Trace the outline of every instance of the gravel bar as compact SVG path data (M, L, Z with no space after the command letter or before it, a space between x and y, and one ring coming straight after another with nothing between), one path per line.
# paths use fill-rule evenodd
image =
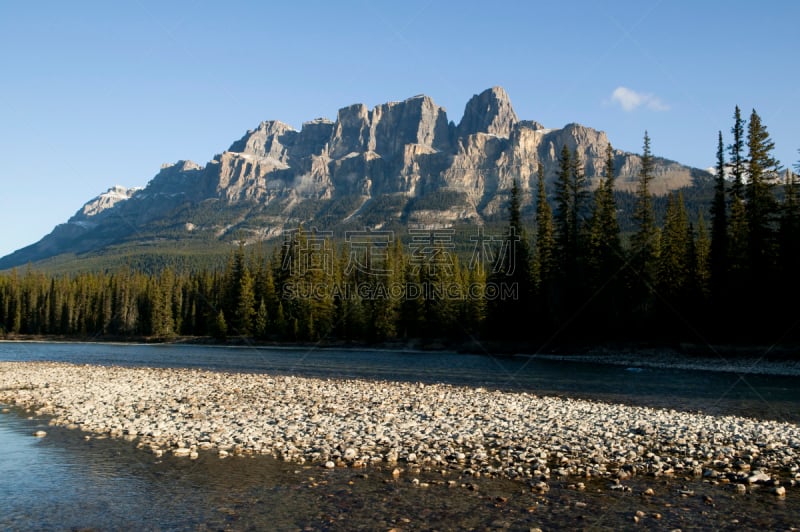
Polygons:
M138 446L159 456L169 453L190 459L205 451L223 456L265 454L290 462L316 464L322 467L388 467L398 475L407 470L456 470L463 475L520 478L545 491L551 475L608 478L613 488L632 475L705 477L713 482L768 486L781 497L787 488L800 484L800 427L796 424L728 416L716 416L659 409L438 384L319 379L181 369L112 367L40 362L4 362L0 364L0 402L34 411L37 416L49 416L51 424L86 431L86 438L115 437L138 441Z

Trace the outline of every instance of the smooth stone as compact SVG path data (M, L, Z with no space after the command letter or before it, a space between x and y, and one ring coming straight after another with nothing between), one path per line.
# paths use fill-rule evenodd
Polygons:
M771 477L761 471L755 471L747 478L747 482L750 484L767 482L771 480Z

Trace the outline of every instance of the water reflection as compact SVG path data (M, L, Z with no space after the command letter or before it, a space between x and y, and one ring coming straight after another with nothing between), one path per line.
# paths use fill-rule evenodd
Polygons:
M396 479L389 469L328 469L280 463L267 457L217 459L215 455L202 455L197 461L171 458L160 460L122 440L85 440L82 433L45 425L41 420L28 420L14 412L0 414L0 496L0 530L58 530L81 529L123 530L287 530L490 529L629 529L636 511L644 512L640 526L658 529L785 529L799 524L800 493L790 489L785 499L778 500L766 490L736 497L732 486L714 486L700 480L636 478L625 481L632 491L623 493L609 491L608 480L586 480L585 492L568 487L575 480L551 478L549 494L537 495L524 482L464 477L459 470L419 472L405 471ZM44 439L34 438L31 433L41 427L49 433ZM648 487L655 489L656 497L643 498L640 494ZM677 493L679 489L694 491L695 495L686 499ZM414 487L414 477L429 488Z

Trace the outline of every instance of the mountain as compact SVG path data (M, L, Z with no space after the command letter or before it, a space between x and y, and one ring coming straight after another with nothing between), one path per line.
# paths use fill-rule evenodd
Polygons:
M608 140L604 132L571 123L560 129L548 129L536 122L518 118L504 89L496 86L470 98L459 125L447 120L446 111L425 94L371 108L359 103L339 109L335 122L321 117L303 124L299 132L281 121L264 121L203 166L187 160L163 166L143 189L115 187L86 203L76 214L38 242L0 259L0 270L59 255L101 252L114 245L166 241L243 239L251 241L273 238L301 223L322 229L369 228L413 224L429 227L444 227L462 223L481 223L502 216L514 178L519 181L525 204L529 204L539 162L543 164L547 181L554 179L563 145L581 155L589 181L595 185L602 172ZM651 189L655 195L686 186L706 172L658 158ZM634 190L641 161L639 155L615 151L618 190Z

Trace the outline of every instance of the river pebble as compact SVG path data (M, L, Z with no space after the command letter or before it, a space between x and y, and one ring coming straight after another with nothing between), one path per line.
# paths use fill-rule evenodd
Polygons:
M534 491L546 492L550 475L607 478L614 489L625 489L621 481L634 475L663 476L694 476L743 484L789 485L800 466L800 426L791 423L677 411L448 385L305 378L183 369L109 367L41 362L34 363L4 362L0 364L0 403L13 404L51 418L52 424L79 429L95 436L135 439L140 447L159 456L164 452L195 459L199 452L214 452L220 456L266 454L294 463L310 463L329 468L379 466L400 472L402 468L461 472L464 476L526 478Z

